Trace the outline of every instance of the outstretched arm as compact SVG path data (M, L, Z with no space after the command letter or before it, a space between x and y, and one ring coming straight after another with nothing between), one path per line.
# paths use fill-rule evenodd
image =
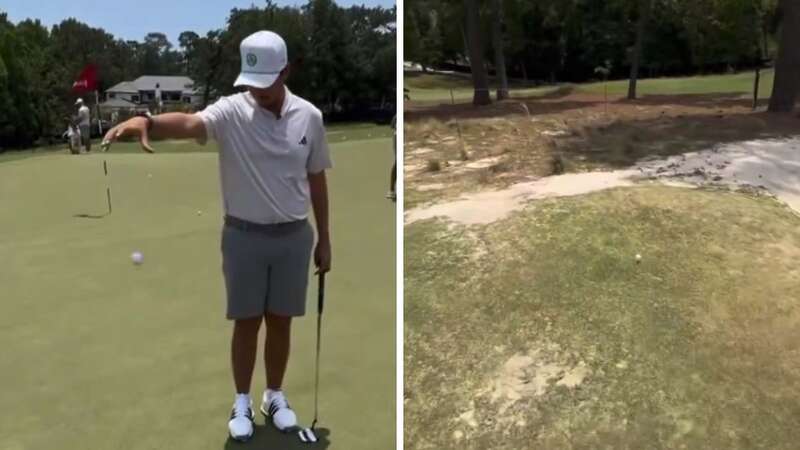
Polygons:
M152 125L148 131L148 119L143 117L134 117L111 128L104 137L103 146L109 145L119 138L129 136L138 136L142 147L146 151L151 153L154 151L150 143L150 138L167 138L180 139L185 138L206 139L206 130L202 120L199 116L193 114L179 113L166 113L151 117Z

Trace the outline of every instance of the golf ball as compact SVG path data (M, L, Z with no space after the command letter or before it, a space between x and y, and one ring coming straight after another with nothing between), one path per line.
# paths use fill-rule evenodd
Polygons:
M635 258L637 262L641 262L642 258L643 257L639 254L637 254L636 253Z
M198 210L197 213L198 216L202 215L202 211L200 210Z
M148 178L152 178L152 174L148 174L147 176Z
M143 255L140 251L136 251L131 254L131 260L132 260L134 264L139 265L143 263Z

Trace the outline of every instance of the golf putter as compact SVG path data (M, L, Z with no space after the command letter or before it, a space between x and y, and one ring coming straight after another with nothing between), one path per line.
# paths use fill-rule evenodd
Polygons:
M317 323L316 346L315 382L315 392L314 415L313 421L311 427L302 429L297 432L300 440L305 443L316 443L318 440L314 431L318 420L318 404L319 382L319 370L321 334L321 320L323 311L324 303L325 277L325 273L320 273L318 283L318 310Z

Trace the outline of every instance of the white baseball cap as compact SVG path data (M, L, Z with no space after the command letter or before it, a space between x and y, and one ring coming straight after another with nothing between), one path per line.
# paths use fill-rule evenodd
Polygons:
M241 71L233 86L250 86L258 88L266 88L271 86L279 76L281 71L287 66L287 51L285 41L276 33L269 31L259 31L245 38L240 44L241 62Z
M82 104L83 102L82 98L79 97L76 101L75 104L76 105Z

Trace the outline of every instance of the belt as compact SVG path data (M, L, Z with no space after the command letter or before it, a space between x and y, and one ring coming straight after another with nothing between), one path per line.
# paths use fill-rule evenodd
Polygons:
M282 234L298 230L307 224L307 219L303 219L295 221L269 224L264 224L252 222L232 216L226 215L224 218L225 225L246 232L254 232L268 234Z

